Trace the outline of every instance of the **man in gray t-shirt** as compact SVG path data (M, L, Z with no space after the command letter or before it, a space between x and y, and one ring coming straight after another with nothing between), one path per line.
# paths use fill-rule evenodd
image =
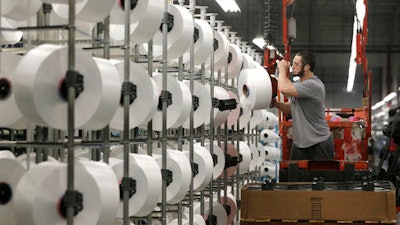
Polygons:
M301 51L294 56L292 67L294 76L301 78L296 82L292 82L288 77L287 72L290 66L289 62L283 60L278 63L279 76L278 77L278 90L285 96L289 98L290 102L281 102L273 101L271 106L277 108L288 114L291 114L293 131L293 142L290 157L293 160L325 160L334 158L334 143L325 116L325 109L324 105L325 97L325 87L321 80L314 74L315 62L315 57L312 53L305 51Z

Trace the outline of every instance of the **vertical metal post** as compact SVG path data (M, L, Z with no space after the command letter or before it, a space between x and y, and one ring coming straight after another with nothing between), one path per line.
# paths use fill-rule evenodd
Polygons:
M224 142L225 150L227 150L228 142L228 130L227 121L225 121L224 126ZM228 180L226 175L224 178L224 190L223 188L224 194L224 200L223 205L226 206L227 206L227 192ZM225 71L225 78L224 76L225 88L229 87L228 86L228 76L229 78L228 70L228 59L226 60Z
M224 184L224 196L228 195L227 194L226 185L227 187L227 171L225 168L224 172L224 176L223 180ZM225 82L227 82L228 76L228 60L227 58L224 66ZM225 134L224 145L224 154L227 155L227 146L228 144L227 137ZM230 27L226 26L224 31L229 41L229 28ZM222 72L220 69L218 72L218 83L221 84L221 76ZM221 131L221 127L219 127L218 129L219 133L218 131L219 140L221 140L221 136L222 132ZM220 189L221 185L218 185L218 197L219 199L221 195L221 191ZM225 205L227 204L225 200L222 204ZM226 129L227 126L225 126ZM227 125L226 123L224 124Z
M71 85L68 88L68 116L67 114L68 122L67 132L68 140L67 147L68 151L67 178L67 191L73 192L74 188L74 139L75 119L74 121L75 113L75 93L76 91L75 86ZM75 70L75 0L69 0L69 18L68 41L68 69L71 71ZM67 225L74 225L74 207L70 204L67 208Z
M123 157L124 161L123 168L123 178L129 178L129 125L130 121L129 108L129 104L130 98L129 94L124 91L123 101L124 105L124 114L123 137L123 144L124 150ZM129 82L130 72L130 62L129 58L130 48L130 10L131 0L124 0L124 16L125 34L124 32L125 40L123 49L124 51L124 83ZM126 187L123 190L123 225L129 225L129 191Z
M152 155L152 151L153 135L152 121L150 120L148 123L147 128L148 126L147 132L148 130L147 139L147 154L151 156ZM148 43L148 72L150 77L152 77L153 73L153 40L150 40Z
M29 122L29 123L27 127L26 136L26 140L29 141L34 141L35 126ZM28 145L27 150L27 158L26 163L27 169L30 169L30 165L31 161L30 159L30 155L33 150L33 147L29 147Z
M257 153L259 151L258 147L260 143L259 137L260 133L260 130L257 129L256 132L255 141L255 145L257 149ZM258 163L255 165L257 165L256 170L257 178L260 180L261 177L260 168L258 165ZM260 156L260 155L261 154L257 155Z
M221 195L221 186L222 180L226 181L227 175L227 171L228 170L224 169L224 179L218 178L217 183L218 183L217 188L217 199L220 199ZM217 126L219 127L215 128L217 132L216 133L217 138L218 146L221 146L222 139L221 136L222 131L221 130L221 126ZM221 83L221 69L218 70L217 81L217 85L220 85ZM225 144L224 147L224 154L227 155L227 144Z
M237 146L238 151L239 149L239 141L241 140L240 127L240 116L237 121L237 126L236 134ZM239 171L239 167L238 167L236 176L237 180L236 187L236 198L239 198L240 194L239 196L240 183L239 185L240 176ZM237 213L236 215L236 219L238 222L239 218L239 213Z
M254 139L257 133L258 127L258 125L256 125L255 129L253 129L251 134L252 134L251 138L251 142L249 142L249 147L251 147L250 143L251 144L254 143ZM253 182L255 180L255 176L252 176ZM249 173L250 175L250 171L249 169Z
M205 142L204 140L205 138L205 125L203 124L200 128L200 136L201 146L204 146ZM204 195L205 197L204 191L201 191L200 196L200 214L203 215L204 213ZM205 63L202 63L201 66L201 70L200 75L201 83L204 84L205 82L205 78L204 80L205 74ZM201 13L201 18L202 20L206 20L206 8L202 8L200 9ZM212 186L213 178L212 176L210 183L210 186ZM213 54L213 49L211 54ZM213 110L212 108L211 110Z
M41 142L43 139L43 127L39 126L36 126L35 133L36 134L35 139L36 142ZM43 161L43 148L38 148L36 149L35 162L38 163L39 163Z
M110 129L109 125L105 125L107 126L102 129L102 136L103 142L104 142L102 147L103 153L103 161L108 164L109 163L110 149ZM104 50L103 55L105 59L110 59L110 17L109 15L103 20L104 26Z
M184 142L183 138L184 132L184 128L181 126L180 125L177 129L177 133L178 149L180 151L182 151L183 144ZM180 56L178 62L179 60L178 80L182 82L183 78L184 67L183 60L183 56ZM177 213L178 225L182 225L182 202L178 203L178 211ZM189 160L191 164L192 162L192 161L190 157L190 150L191 146L189 144ZM180 6L183 6L184 1L180 0L179 3ZM192 182L193 178L191 175L191 183L189 189L192 187Z
M204 201L205 191L201 191L200 196L200 214L203 215L204 215ZM203 124L200 128L200 136L201 146L204 146L205 142L204 140L205 138L205 125ZM205 82L205 78L204 80L205 74L205 63L202 63L201 66L201 70L200 75L201 83L204 84ZM206 20L206 8L201 8L200 10L201 14L201 18L202 20ZM211 177L210 182L210 186L212 186L213 181L213 177ZM214 50L213 49L211 54L213 54ZM211 110L213 110L212 107Z
M210 152L212 156L214 153L214 108L211 108L210 113L210 126L209 124L210 130L209 136L210 142ZM212 100L214 97L214 68L215 52L213 51L211 52L210 61L210 94ZM213 211L213 177L210 182L209 189L210 187L209 200L209 212L212 213ZM216 15L211 15L210 18L210 24L213 29L215 26L215 19ZM213 217L209 217L209 224L213 224L214 222L216 223L217 221L213 221ZM213 31L213 40L215 37L215 32L217 31Z
M167 191L167 182L166 177L164 172L167 168L167 102L164 98L164 96L162 96L162 135L161 139L162 145L162 169L161 167L163 173L162 188L162 225L167 225L166 216L166 207L167 195L166 197ZM168 35L168 20L169 22L168 10L169 0L164 0L164 6L165 10L162 22L163 44L162 53L162 67L163 71L162 78L162 93L165 93L167 90L167 61L168 39L167 41Z
M147 153L150 157L153 153L152 152L153 134L152 121L150 120L147 125L147 133L148 131L147 138ZM148 43L148 72L150 77L152 77L153 73L153 40L151 39ZM147 220L148 224L150 224L152 220L152 218L151 213L147 216Z
M104 51L103 55L105 59L110 59L110 16L108 15L104 20L103 22L104 26Z
M247 133L246 137L247 139L247 143L250 143L251 130L250 127L250 120L247 125ZM246 177L248 184L250 181L249 180L249 176ZM253 112L252 113L253 115Z
M194 111L193 107L191 107L189 125L189 132L190 136L189 139L189 159L192 166L194 162L194 134L193 130L194 124ZM190 91L193 95L194 93L194 66L195 68L194 61L194 38L191 38L190 49ZM193 176L191 176L191 180L189 192L189 224L193 224L193 216L194 212L193 207L193 184L194 180ZM193 23L195 26L194 18L196 1L194 0L190 0L189 3L190 9L193 19Z
M42 10L43 14L42 21L43 19L42 24L44 26L49 26L50 24L50 15L52 7L51 4L43 3L42 6ZM44 40L48 40L49 38L49 33L50 32L46 31L44 33ZM38 19L40 18L39 16Z
M137 44L134 47L134 61L135 63L139 63L140 58L139 47ZM138 127L134 127L132 133L132 138L136 141L140 134L140 131ZM139 149L137 143L134 143L132 147L133 148L132 151L133 153L137 154Z

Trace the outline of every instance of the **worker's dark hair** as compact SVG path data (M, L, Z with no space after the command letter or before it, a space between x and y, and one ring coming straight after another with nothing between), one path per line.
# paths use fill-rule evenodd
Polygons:
M313 72L314 72L315 66L315 55L312 53L308 51L301 51L296 54L302 58L302 62L303 66L307 65L307 63L310 67L310 71Z

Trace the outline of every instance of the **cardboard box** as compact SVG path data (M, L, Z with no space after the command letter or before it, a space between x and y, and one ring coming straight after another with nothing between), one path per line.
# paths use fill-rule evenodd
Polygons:
M389 182L385 181L388 188L375 188L375 191L364 191L359 188L354 188L350 190L335 190L331 189L319 190L311 190L311 183L301 185L298 183L277 183L282 189L266 190L261 190L261 184L248 184L243 187L241 191L242 200L241 211L241 221L246 222L252 222L272 220L338 221L370 221L391 222L396 221L396 214L395 191L394 186ZM300 185L298 190L292 189L293 185Z

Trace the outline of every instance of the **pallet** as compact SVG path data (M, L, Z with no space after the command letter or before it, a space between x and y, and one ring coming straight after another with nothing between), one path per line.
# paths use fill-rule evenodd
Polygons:
M368 225L383 224L387 224L387 225L391 224L395 225L396 224L396 220L388 221L335 221L313 220L276 220L264 219L262 220L253 220L249 221L243 220L240 221L240 225L290 225L294 224L299 225L306 225L310 224L315 225L319 224L328 225L342 225L346 224L355 225Z

